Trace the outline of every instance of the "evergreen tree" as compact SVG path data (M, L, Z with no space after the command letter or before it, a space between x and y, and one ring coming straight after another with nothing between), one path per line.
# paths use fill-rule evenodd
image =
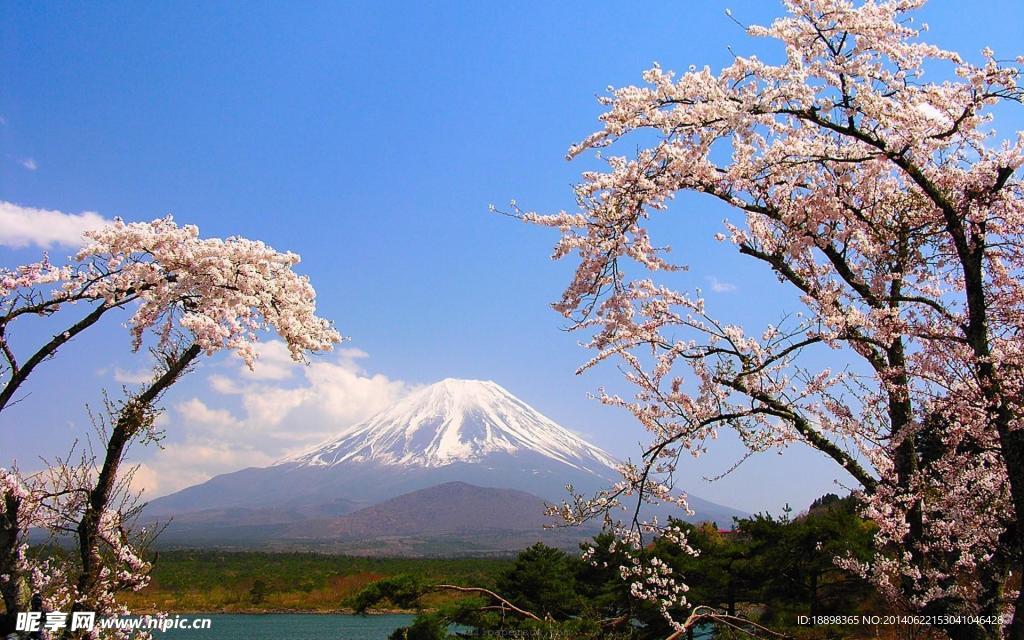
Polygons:
M500 576L497 582L498 592L511 601L543 618L563 619L578 612L580 600L576 590L576 574L579 561L566 553L539 542L520 552L513 567Z

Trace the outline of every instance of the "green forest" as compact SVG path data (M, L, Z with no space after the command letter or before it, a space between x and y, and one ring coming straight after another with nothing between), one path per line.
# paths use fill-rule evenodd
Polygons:
M657 608L633 596L617 569L622 560L609 546L614 537L601 533L581 547L594 547L588 562L578 553L535 544L512 558L370 558L318 554L174 550L155 554L150 586L125 596L131 609L178 612L362 612L406 611L418 614L412 626L395 632L394 639L441 640L467 627L483 630L532 633L540 630L553 637L655 639L668 637L673 631ZM829 494L815 501L806 512L796 515L788 508L780 518L761 514L725 525L676 523L686 531L689 544L700 553L695 557L660 539L647 540L642 552L645 560L657 557L690 587L687 606L671 610L675 620L685 620L695 604L713 608L725 620L746 620L795 637L888 637L893 627L867 628L854 625L800 625L800 616L883 614L890 610L867 582L837 566L836 557L870 558L873 525L859 516L852 500ZM717 637L743 633L724 623Z
M643 548L644 559L659 558L689 585L688 602L713 608L725 623L716 623L716 637L744 637L752 622L793 637L886 637L894 628L867 628L855 625L799 625L799 617L885 613L888 609L867 582L837 566L834 558L847 556L863 560L870 557L873 525L858 515L853 501L830 494L816 501L805 514L794 516L789 510L780 517L761 515L737 521L726 531L711 523L696 525L682 524L691 546L700 552L697 557L681 552L678 546L654 539ZM590 560L539 543L521 552L510 565L497 566L491 580L475 585L488 589L439 604L428 599L438 592L451 593L431 578L412 574L393 576L370 585L350 602L359 612L383 605L418 610L419 614L411 627L394 632L393 640L440 640L452 637L452 623L489 631L520 631L536 637L660 639L670 636L674 630L654 606L631 596L629 584L618 576L621 560L608 548L614 538L604 533L593 539ZM683 606L671 611L674 620L686 620L690 610Z

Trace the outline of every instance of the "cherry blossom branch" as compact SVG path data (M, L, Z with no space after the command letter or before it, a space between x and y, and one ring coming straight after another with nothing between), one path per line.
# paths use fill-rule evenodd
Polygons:
M725 614L719 612L711 607L702 605L694 608L690 615L675 632L667 636L665 640L679 640L701 623L709 621L727 626L753 638L763 637L743 627L751 627L758 632L762 633L765 637L792 640L791 636L774 631L740 616Z
M542 619L532 612L523 609L516 606L506 599L492 591L481 587L465 587L456 585L444 584L433 585L432 589L443 590L448 590L467 593L481 593L491 598L510 610L524 617L538 621L542 621Z
M82 568L77 584L79 594L91 594L100 578L100 570L103 561L99 553L99 542L102 537L105 518L126 447L133 437L150 426L155 418L153 405L162 394L181 377L201 353L201 347L195 343L177 354L167 354L165 370L140 393L131 397L121 405L109 435L103 460L95 485L89 492L87 507L77 528L79 551Z
M545 215L516 212L521 219L560 230L553 257L579 256L577 268L555 309L591 335L592 358L579 368L580 373L614 357L635 392L632 400L601 394L600 401L629 410L653 436L641 468L626 464L622 483L590 500L562 506L569 517L592 517L628 493L665 499L682 450L701 455L720 427L733 429L751 453L802 441L826 453L860 482L866 515L878 524L876 559L856 568L894 601L916 610L979 611L998 576L982 579L988 558L1024 554L1024 331L1024 188L1017 177L1024 164L1024 136L992 146L991 107L1003 100L1021 101L1023 56L1008 64L984 49L980 65L920 40L905 14L922 2L841 3L819 0L787 3L789 15L748 33L782 42L786 59L777 65L738 55L720 72L695 68L679 77L657 65L644 73L644 85L611 89L600 129L569 150L569 156L605 148L640 130L658 139L629 157L601 153L608 169L586 172L575 190L579 211ZM710 316L703 301L654 282L657 272L673 269L649 236L648 219L668 212L679 193L706 193L742 213L747 224L726 223L727 234L719 234L795 288L810 318L791 331L769 326L760 339ZM803 353L814 343L834 349L838 371L814 365ZM952 81L924 82L925 69L940 64L953 66ZM1018 595L1010 635L1024 637L1024 595ZM626 277L633 266L652 274L648 280ZM632 528L622 534L634 544L638 515L634 509Z
M74 258L77 264L56 268L46 260L11 270L0 269L0 303L7 312L0 320L0 344L9 378L0 393L0 410L11 405L14 394L40 363L54 356L65 343L96 324L107 311L138 302L128 323L136 351L151 331L159 368L154 380L118 404L106 402L108 416L95 422L104 443L101 464L91 447L77 463L69 456L46 465L44 471L24 479L16 470L0 469L0 587L8 617L23 609L24 588L43 594L52 609L92 610L114 615L128 612L114 597L121 590L142 588L148 579L149 564L141 556L156 531L133 532L130 521L139 513L138 495L129 488L134 470L121 471L127 448L134 440L152 438L159 397L203 354L212 354L224 348L234 349L250 367L255 363L257 332L273 328L283 338L295 360L303 362L307 353L329 349L342 339L330 322L315 315L315 293L307 279L292 271L299 257L244 238L200 239L196 226L178 227L169 217L149 223L115 223L86 234L89 243ZM93 310L20 362L7 340L12 320L34 316L52 316L76 301L96 305ZM38 528L55 536L73 532L78 537L79 565L57 559L27 557L26 531ZM57 288L47 293L42 289L50 284Z
M0 391L0 412L6 407L22 384L26 381L37 365L49 358L64 344L93 325L108 311L112 308L106 305L101 305L63 332L56 335L29 357L21 367L14 366L13 354L7 358L12 364L10 378ZM8 350L6 340L4 340L5 354Z

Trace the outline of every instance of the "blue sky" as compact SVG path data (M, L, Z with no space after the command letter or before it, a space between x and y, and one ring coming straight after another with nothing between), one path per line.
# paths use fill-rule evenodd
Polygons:
M678 70L694 64L720 68L736 52L761 52L765 43L751 40L724 13L726 6L743 23L764 23L782 10L772 2L565 3L3 3L0 13L0 200L30 207L140 220L173 213L179 222L196 223L204 235L244 235L299 254L320 295L320 310L352 339L344 353L323 359L317 372L273 369L273 353L261 375L241 374L231 356L211 359L166 397L167 452L138 451L156 494L220 471L263 462L336 430L409 387L451 377L493 379L550 416L618 456L634 455L645 434L621 411L602 407L585 396L603 384L621 390L617 374L608 367L578 378L572 372L587 356L548 305L567 281L571 264L548 261L553 234L488 213L488 204L516 199L522 206L547 211L573 206L570 186L590 161L564 162L566 147L594 130L600 109L594 99L606 86L634 83L653 60ZM130 354L127 333L114 322L72 346L37 375L25 400L0 418L1 465L14 458L30 469L39 455L54 456L88 431L84 406L146 366L144 356ZM711 306L729 320L759 324L780 316L788 300L769 276L711 239L728 212L714 203L687 198L678 219L664 226L678 258L692 267L681 281L705 289ZM695 494L750 510L804 504L834 486L835 468L814 453L792 450L748 463L726 480L708 486L700 478L724 471L738 452L726 441L719 454L686 466L682 476ZM1023 52L1024 4L1010 0L967 5L951 0L935 0L919 15L932 26L927 39L974 57L986 43L1007 58ZM39 257L41 247L0 247L0 264L10 266ZM1018 112L1001 124L1006 131L1024 128ZM53 247L54 258L72 253L69 247Z

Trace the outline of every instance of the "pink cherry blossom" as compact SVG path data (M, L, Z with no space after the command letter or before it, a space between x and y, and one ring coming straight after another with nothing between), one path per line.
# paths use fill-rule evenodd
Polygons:
M254 344L262 330L273 330L284 339L294 359L302 361L306 353L328 350L342 338L329 321L316 316L315 293L307 277L295 273L299 255L279 252L261 242L240 238L200 238L197 226L177 226L170 216L147 223L127 223L120 221L85 234L89 243L76 254L73 264L56 267L46 258L40 262L0 272L0 369L6 378L0 392L0 411L34 368L113 309L132 309L128 324L134 349L140 348L147 333L153 335L160 350L181 339L197 344L208 356L225 347L238 353L251 367L256 355ZM85 303L90 310L69 324L67 330L22 356L16 354L10 339L12 329L25 317L73 312Z
M40 472L26 477L14 469L0 468L0 591L8 614L18 611L32 592L41 594L49 611L91 610L105 616L129 613L116 594L126 590L139 590L147 584L150 566L143 553L154 532L133 530L138 496L129 490L132 471L122 472L123 457L132 441L153 439L158 398L190 368L197 357L230 348L251 367L257 355L254 346L263 330L272 330L284 339L294 360L303 361L307 353L331 349L342 338L329 321L316 316L315 293L307 278L294 272L299 256L276 251L261 242L240 238L202 239L196 226L177 226L170 216L147 223L116 222L86 235L89 241L66 266L54 266L46 256L39 262L0 272L0 375L0 412L37 367L57 354L61 347L114 310L131 310L127 322L134 351L150 336L158 360L152 381L120 402L108 401L99 433L105 443L103 458L58 459ZM20 355L10 337L13 329L39 315L67 318L64 330ZM75 534L79 543L78 558L38 558L27 553L27 533L37 528L55 535ZM88 637L130 637L129 631L95 629Z
M1019 532L1024 530L1024 434L1022 430L1024 269L1024 132L1000 141L992 131L993 106L1021 102L1020 61L1006 63L986 48L977 63L923 41L911 18L923 0L788 0L786 16L747 33L778 42L785 56L778 64L740 55L717 74L706 67L677 75L656 65L643 74L644 84L610 89L599 129L569 150L569 158L597 149L607 168L585 172L575 192L579 210L544 215L512 208L521 219L560 231L553 258L574 258L576 271L555 308L586 334L594 355L580 370L614 358L635 390L632 399L601 393L600 401L629 410L652 436L641 463L624 468L624 482L589 503L578 498L561 509L569 520L591 517L626 495L685 504L671 480L684 455L701 456L725 429L734 432L752 455L803 443L833 460L863 498L865 514L879 524L877 559L864 565L838 560L875 581L894 602L916 612L1013 613L1009 635L1024 638L1024 600L1008 588L1024 550ZM719 321L699 293L673 290L662 274L682 267L649 228L651 217L688 214L675 198L688 190L727 204L737 215L716 238L761 264L799 294L802 308L779 310L782 320L767 327L743 328ZM626 529L642 533L639 520Z

